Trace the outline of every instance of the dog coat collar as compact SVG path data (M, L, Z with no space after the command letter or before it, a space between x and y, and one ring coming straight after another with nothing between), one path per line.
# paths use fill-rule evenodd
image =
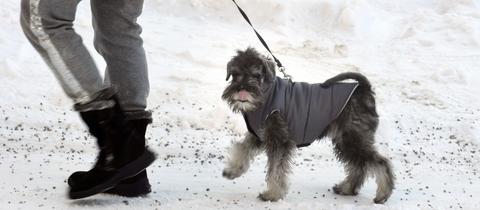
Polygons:
M324 131L331 122L338 117L345 107L354 91L357 87L359 83L336 83L328 87L322 87L320 83L311 84L303 82L293 82L287 79L283 79L276 77L272 85L263 90L264 91L265 103L254 111L242 113L249 131L258 137L264 126L266 120L272 112L279 112L286 121L288 126L288 130L291 139L295 140L297 147L308 146L315 140L323 137Z

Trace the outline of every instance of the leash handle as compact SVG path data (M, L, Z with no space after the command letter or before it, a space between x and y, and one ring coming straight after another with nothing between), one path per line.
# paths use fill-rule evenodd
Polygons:
M262 44L268 51L272 56L279 70L284 76L284 78L290 79L290 81L292 77L285 72L285 68L282 64L279 59L277 59L270 49L266 42L263 38L257 31L246 14L241 7L237 4L235 0L232 0L243 17L251 27Z

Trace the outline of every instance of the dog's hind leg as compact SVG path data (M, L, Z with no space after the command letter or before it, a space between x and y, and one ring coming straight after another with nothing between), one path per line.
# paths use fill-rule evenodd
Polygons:
M384 203L390 196L394 187L394 177L390 163L387 159L379 154L373 144L373 133L369 132L356 132L359 130L353 129L340 131L333 138L335 153L340 160L346 164L345 168L347 173L346 179L333 187L333 191L338 194L347 195L356 195L363 184L368 174L371 173L375 175L377 186L376 196L374 200L375 203Z
M346 172L347 176L343 181L338 184L336 184L333 188L334 193L344 195L357 195L359 190L363 184L365 180L368 173L367 168L364 164L360 163L347 163L345 167Z
M249 132L247 132L244 138L241 142L234 143L230 151L230 154L225 168L222 174L224 178L230 179L234 179L240 176L245 173L248 169L255 156L259 154L262 150L262 146L261 141L258 140L256 136Z
M346 131L341 129L337 127L337 123L330 127L335 130L330 134L332 138L334 145L334 150L336 155L339 160L345 164L345 171L347 174L346 178L341 182L333 187L334 193L344 195L357 195L359 190L363 184L368 174L368 170L367 165L368 160L365 157L371 152L369 151L370 146L367 146L366 142L362 142L361 136L350 135L351 131L350 130Z
M377 186L376 196L374 200L375 203L384 203L390 196L394 187L394 176L390 162L384 157L379 154L374 145L374 140L375 132L378 126L378 116L375 106L375 100L372 92L367 84L355 91L346 107L337 119L334 120L328 129L328 135L333 139L334 148L337 158L345 164L347 175L345 180L333 187L334 192L338 194L349 195L356 195L363 184L368 174L375 175Z
M377 154L375 158L374 162L372 166L374 171L377 185L376 197L374 198L374 202L377 203L382 204L380 203L385 203L391 195L394 187L394 176L391 165L389 160L379 154Z
M267 190L260 194L258 198L265 201L276 201L283 198L286 194L288 190L288 174L291 173L291 160L296 146L295 142L288 138L288 131L286 123L278 112L274 112L268 117L263 134L268 161L266 182L267 180Z

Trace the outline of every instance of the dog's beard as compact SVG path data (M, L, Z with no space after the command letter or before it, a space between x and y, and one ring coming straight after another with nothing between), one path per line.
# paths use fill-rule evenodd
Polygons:
M249 91L245 91L249 94L245 97L240 96L239 90L231 85L231 86L227 87L224 92L222 96L222 97L228 104L234 113L235 112L248 112L256 110L262 104L263 100L263 95L260 90Z
M235 101L230 105L232 110L235 112L247 112L252 111L256 109L256 105L248 101Z

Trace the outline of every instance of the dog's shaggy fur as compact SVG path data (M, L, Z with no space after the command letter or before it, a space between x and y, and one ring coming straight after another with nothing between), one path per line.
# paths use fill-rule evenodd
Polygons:
M375 175L378 186L374 203L384 203L390 196L394 187L394 176L391 165L388 159L378 153L374 145L374 135L379 123L375 105L375 98L369 82L363 75L356 73L344 73L326 81L321 85L326 86L345 79L353 79L358 81L359 85L352 95L342 113L327 127L324 134L332 139L336 156L339 160L345 164L346 178L341 182L333 187L333 193L344 195L357 195L365 180L369 174ZM288 186L287 175L291 173L291 162L296 146L295 141L289 137L287 123L281 113L275 111L265 121L262 132L257 136L248 131L242 142L236 143L232 147L228 161L222 175L229 179L234 179L240 176L248 170L250 163L260 151L265 151L268 157L267 176L267 190L259 195L259 199L266 201L276 201L283 198L287 194ZM222 97L235 112L247 112L252 111L262 106L265 99L262 91L266 86L271 85L275 78L275 63L251 48L244 51L237 51L237 55L231 59L227 66L227 82L231 76L232 80L224 91ZM244 96L239 96L241 91Z

